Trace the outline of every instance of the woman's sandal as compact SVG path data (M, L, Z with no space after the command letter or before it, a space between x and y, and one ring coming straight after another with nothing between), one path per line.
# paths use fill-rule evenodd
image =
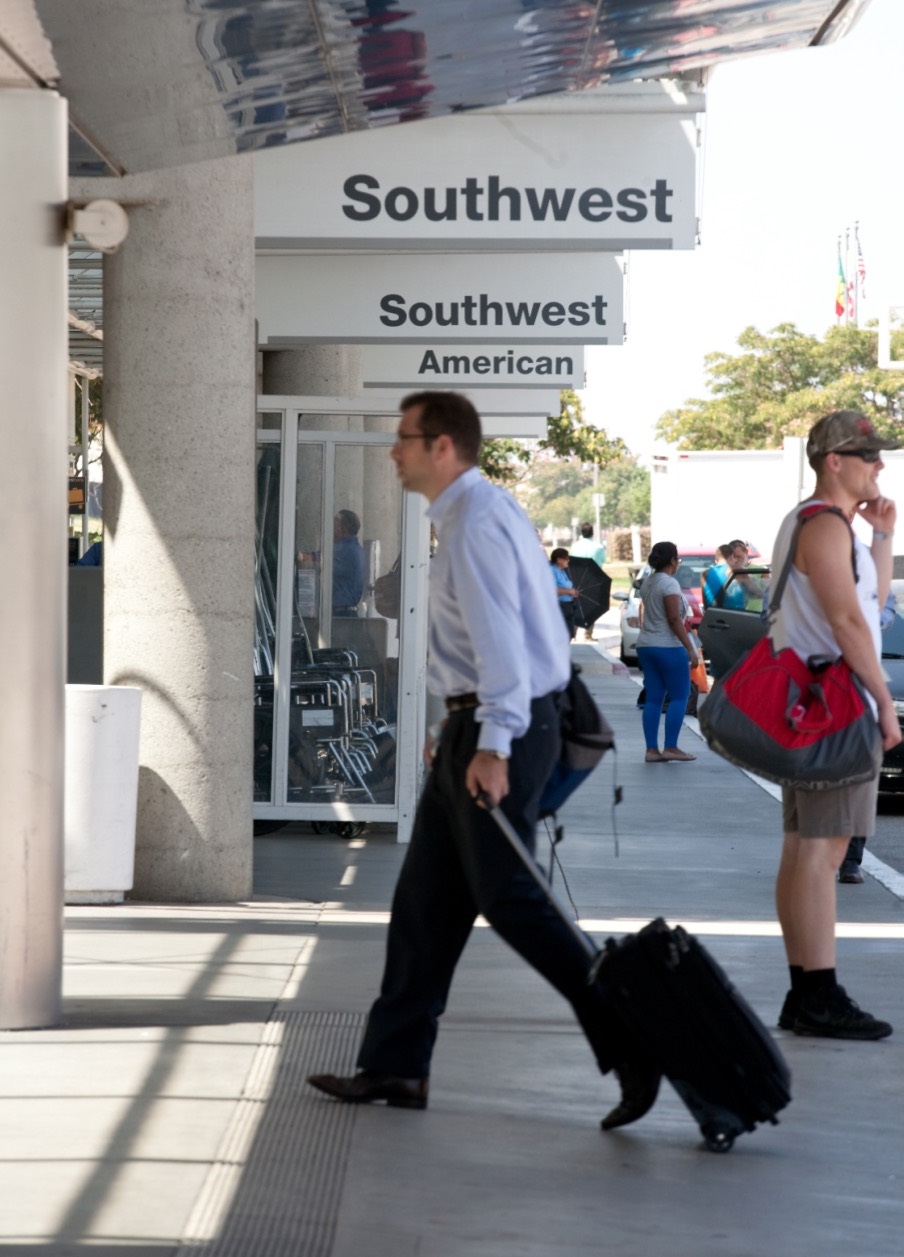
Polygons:
M696 755L685 752L677 748L667 748L662 753L662 758L666 761L685 762L696 761Z
M647 749L645 755L645 763L652 763L665 762L665 755L657 749Z

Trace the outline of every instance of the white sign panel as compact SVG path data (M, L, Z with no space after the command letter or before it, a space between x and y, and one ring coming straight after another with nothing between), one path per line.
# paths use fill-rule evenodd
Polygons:
M481 426L484 437L492 439L499 437L534 439L545 437L547 433L547 417L535 415L517 416L491 416L481 413Z
M364 388L463 388L469 386L484 388L584 388L584 346L544 344L508 348L502 345L466 344L450 346L439 341L432 345L406 346L384 345L363 347L362 383Z
M539 415L545 418L560 413L561 405L559 390L521 389L487 389L468 387L458 387L453 390L466 395L481 415L494 417ZM422 390L424 385L400 389L386 388L367 390L366 398L369 404L385 397L389 414L396 412L404 394Z
M697 232L696 198L698 137L696 117L704 98L670 94L662 84L642 84L632 88L528 102L497 111L475 112L278 148L255 155L255 230L258 250L313 248L374 249L532 249L567 251L694 248Z
M410 254L307 254L256 257L256 300L261 344L275 347L308 342L392 342L411 344L505 342L507 346L541 343L623 344L623 271L620 257L609 254L524 255Z

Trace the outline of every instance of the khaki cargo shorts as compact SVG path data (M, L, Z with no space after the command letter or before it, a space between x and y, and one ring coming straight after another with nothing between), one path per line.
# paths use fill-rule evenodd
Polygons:
M782 788L783 833L799 833L802 838L858 837L868 838L874 835L878 795L878 777L870 781L833 789L809 791Z

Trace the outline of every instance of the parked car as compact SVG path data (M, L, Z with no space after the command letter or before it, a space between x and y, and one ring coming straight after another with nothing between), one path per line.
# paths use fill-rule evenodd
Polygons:
M642 582L651 569L645 564L641 569L632 569L632 582L628 593L620 591L613 594L614 599L623 603L620 621L620 658L623 663L635 666L639 665L636 650L636 644L640 629L640 608L639 589Z
M701 622L704 610L702 586L705 573L715 562L715 547L679 545L679 566L676 572L676 577L689 607L688 629L696 630ZM615 593L613 598L624 603L620 623L620 659L627 664L637 666L636 643L640 629L639 610L639 586L651 569L645 565L635 573L629 593ZM750 554L759 557L759 551L751 547Z
M894 620L882 633L882 662L900 725L904 733L904 580L894 579L891 583L892 592L895 596L896 612ZM885 753L880 771L879 787L881 792L896 793L904 791L904 742Z
M712 677L724 675L766 632L766 624L760 612L748 610L729 610L715 604L706 610L698 632ZM892 580L892 591L895 597L896 611L893 622L882 631L882 662L899 721L904 732L904 579ZM879 787L881 792L894 793L904 792L904 742L885 754L880 771ZM750 573L768 571L751 567Z

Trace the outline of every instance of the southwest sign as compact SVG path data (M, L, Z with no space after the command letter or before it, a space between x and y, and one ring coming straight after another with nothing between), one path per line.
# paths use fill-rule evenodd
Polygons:
M582 345L535 344L514 346L479 344L448 345L438 341L434 344L411 346L365 346L363 350L362 383L364 388L498 388L584 388L584 354Z
M507 346L540 343L622 344L624 336L623 301L624 279L621 258L610 254L403 254L341 254L263 255L256 258L256 299L261 343L273 347L308 342L394 342L402 344L505 342Z
M704 98L657 81L564 96L543 97L499 110L469 113L269 150L255 156L255 230L258 251L306 249L521 250L567 251L694 248L697 232L696 202L697 116Z

